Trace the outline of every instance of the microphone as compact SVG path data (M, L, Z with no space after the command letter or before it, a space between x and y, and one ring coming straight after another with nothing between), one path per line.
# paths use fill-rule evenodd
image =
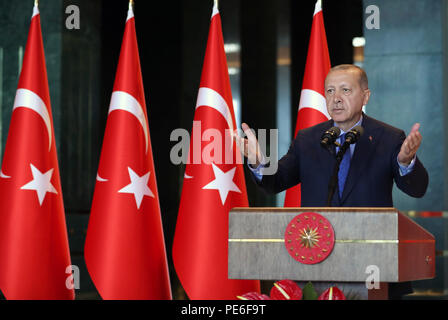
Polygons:
M364 131L364 130L362 126L357 126L353 128L348 132L346 133L345 140L343 143L352 144L356 143L362 135Z
M336 140L339 136L341 131L338 127L333 127L329 129L322 135L320 145L325 148L329 148Z

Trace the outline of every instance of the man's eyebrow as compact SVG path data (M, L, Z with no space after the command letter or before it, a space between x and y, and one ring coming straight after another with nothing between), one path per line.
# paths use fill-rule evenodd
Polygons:
M324 86L327 88L343 87L350 86L350 84L346 83L341 83L343 84L335 85L331 84L327 85Z

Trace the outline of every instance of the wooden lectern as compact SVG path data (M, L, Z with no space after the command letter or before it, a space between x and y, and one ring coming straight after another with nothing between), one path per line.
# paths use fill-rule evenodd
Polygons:
M306 282L311 281L319 293L334 284L346 293L359 299L388 299L388 283L427 279L435 277L435 239L431 234L394 208L234 208L229 213L228 274L230 279L249 279L272 280L290 279L297 281L302 288ZM312 264L301 263L300 256L295 258L288 249L285 239L285 230L297 216L305 217L304 213L316 213L324 218L330 224L334 232L333 246L330 254L322 261ZM379 279L380 284L378 289L368 289L367 284ZM324 235L316 235L316 246L323 245Z

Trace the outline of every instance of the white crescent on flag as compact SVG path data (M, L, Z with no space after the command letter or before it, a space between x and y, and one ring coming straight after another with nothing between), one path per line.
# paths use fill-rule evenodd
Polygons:
M0 178L8 179L12 177L10 176L8 176L3 173L3 171L0 171Z
M299 110L305 108L311 108L321 112L323 114L328 118L326 119L330 119L330 116L327 110L326 105L326 101L324 97L319 93L313 90L307 89L303 89L301 93L301 95L299 105Z
M201 107L206 106L210 107L216 110L223 116L226 121L228 126L233 134L234 128L232 117L230 110L225 100L219 93L212 89L206 87L202 87L199 89L198 96L196 106L196 110ZM233 144L230 145L233 147Z
M27 108L32 110L39 114L42 118L46 126L48 132L49 142L49 152L51 149L52 141L52 137L51 122L49 113L47 107L41 98L37 94L30 90L26 89L18 89L16 93L14 104L13 111L18 108Z
M233 134L234 127L232 118L230 110L225 100L219 93L212 89L204 87L199 88L196 106L196 110L202 107L209 107L214 109L222 115L226 121L228 126ZM185 172L183 177L186 179L191 179L194 177L189 175ZM233 142L230 147L233 149Z
M131 95L125 92L121 91L113 91L111 101L109 109L109 114L116 110L121 110L126 111L130 113L135 116L140 123L144 132L146 144L146 153L148 152L149 142L149 135L148 128L144 111L139 102Z
M101 178L97 172L97 175L96 180L100 182L106 182L109 180L107 179L103 179L102 176Z

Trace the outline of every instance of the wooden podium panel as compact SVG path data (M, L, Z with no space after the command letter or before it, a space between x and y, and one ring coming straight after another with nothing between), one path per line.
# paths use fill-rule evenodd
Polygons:
M433 236L417 224L394 208L234 208L229 213L228 274L230 279L252 279L269 280L290 279L298 281L365 282L369 275L368 266L374 266L379 270L380 282L399 282L433 278L435 274L435 241ZM297 261L290 256L285 246L284 236L286 227L293 218L304 212L314 212L320 214L330 222L334 230L335 242L331 254L324 260L316 264L304 264Z

